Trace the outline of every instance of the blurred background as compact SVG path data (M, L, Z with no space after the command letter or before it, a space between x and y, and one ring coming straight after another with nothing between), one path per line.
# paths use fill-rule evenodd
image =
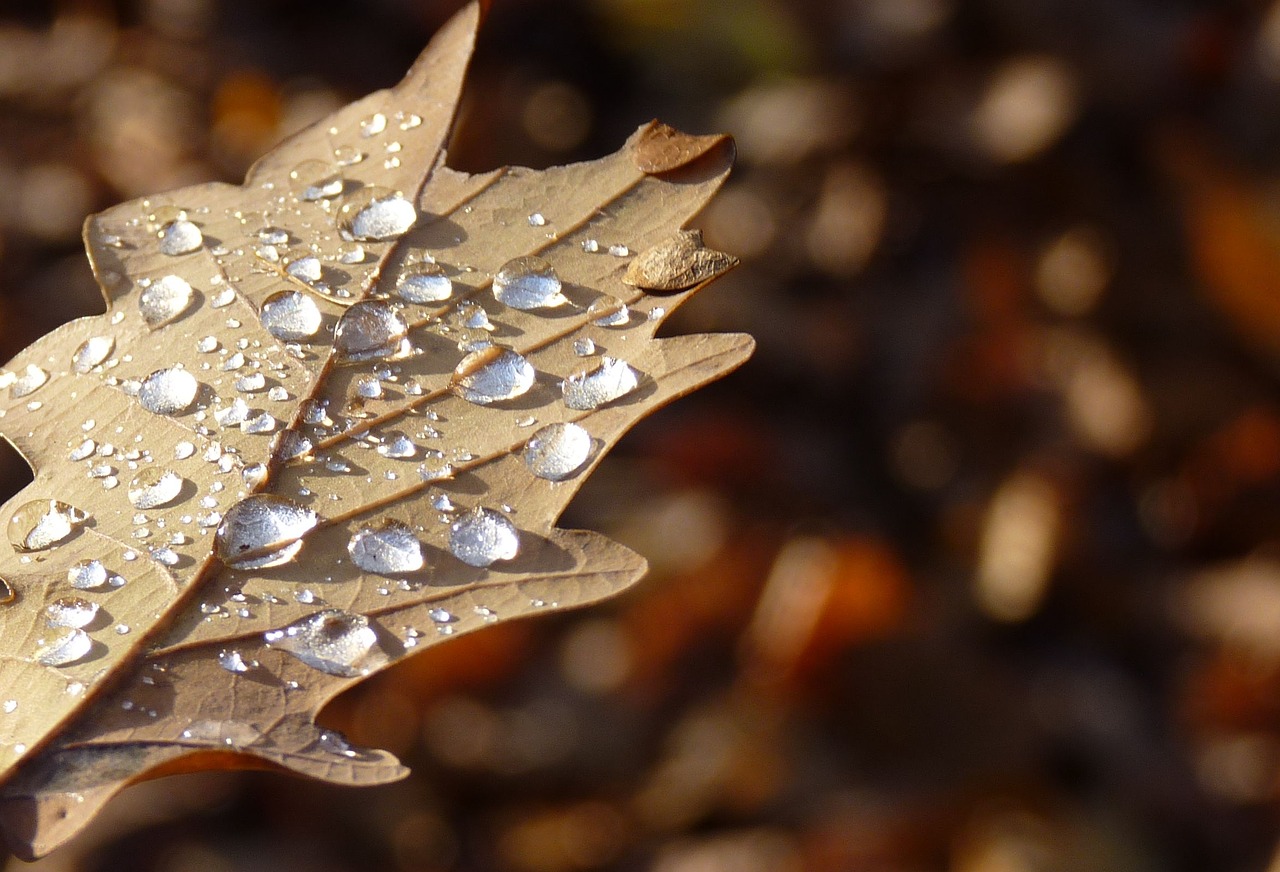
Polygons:
M561 163L606 154L648 118L738 138L740 168L696 224L744 264L672 318L668 331L750 330L760 347L742 371L643 422L588 482L564 523L600 529L649 556L654 570L632 594L581 613L499 626L433 649L337 701L324 718L354 741L389 748L414 767L412 779L384 789L340 790L264 774L215 774L159 781L127 791L80 840L35 867L44 870L415 870L734 872L1280 871L1280 2L1241 0L496 0L470 79L451 162L462 170ZM256 155L345 102L396 81L459 0L69 0L0 2L0 361L67 319L102 310L78 237L84 215L123 200L207 179L239 180ZM0 498L13 494L31 475L8 447L0 450Z

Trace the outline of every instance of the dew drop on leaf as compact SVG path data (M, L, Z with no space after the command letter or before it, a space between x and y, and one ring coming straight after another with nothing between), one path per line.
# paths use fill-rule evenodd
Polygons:
M398 238L411 228L417 220L417 213L414 205L398 193L379 186L370 186L359 189L340 208L340 228L347 240L382 241Z
M418 447L406 434L399 432L388 433L384 441L377 448L377 453L382 456L395 459L412 459L417 453Z
M237 673L243 673L248 672L250 668L238 651L223 649L218 653L217 658L219 665L228 672Z
M49 378L49 373L43 369L33 364L29 364L13 381L10 390L11 396L15 399L25 397L33 393L45 384Z
M220 560L230 567L240 569L263 568L280 565L289 561L301 547L301 538L318 524L318 516L312 510L279 496L267 494L254 494L236 503L225 513L215 535L215 549Z
M130 484L127 494L130 503L136 508L145 510L169 505L179 496L186 480L172 471L153 467L142 471Z
M282 291L268 297L261 307L260 317L262 325L272 336L283 341L299 341L311 338L319 332L323 322L323 316L314 300L306 294L298 291Z
M36 654L36 658L41 664L49 666L60 666L69 665L83 659L93 647L92 639L81 629L69 628L41 647Z
M451 296L453 289L452 282L441 265L436 263L422 263L408 268L399 275L396 282L396 292L398 296L407 301L420 304L446 300Z
M544 259L533 255L516 258L505 263L494 277L492 286L493 294L498 301L513 308L527 310L542 307L557 307L568 301L561 294L562 284L553 267Z
M552 481L560 481L573 476L586 462L592 453L593 441L588 431L576 423L564 422L547 425L536 431L526 444L524 456L527 467L537 477Z
M115 347L115 341L113 337L105 336L95 336L84 341L73 354L72 363L75 371L82 374L87 373L108 359Z
M69 538L76 529L89 518L85 513L67 503L55 500L35 500L27 503L17 509L11 517L8 530L10 542L16 551L25 553L45 550Z
M174 367L153 372L144 379L138 393L138 399L144 409L155 414L166 415L176 415L185 412L194 403L200 386L195 377L185 370Z
M74 588L82 590L89 590L97 588L107 583L109 574L105 566L100 560L92 559L78 562L69 568L67 574L68 583Z
M343 179L334 173L331 166L318 160L308 160L300 163L290 173L290 178L300 199L310 202L336 197L344 191Z
M381 301L363 301L348 307L335 328L334 347L338 354L345 359L355 361L375 359L395 356L399 351L408 331L408 326L401 315Z
M385 519L379 524L360 528L351 538L348 544L348 550L355 565L364 571L385 575L418 571L424 566L424 559L421 543L407 525L391 519Z
M497 561L514 559L519 549L519 535L513 524L502 514L492 509L477 506L468 512L451 525L449 547L452 554L462 562L473 567L484 568Z
M533 385L535 378L534 368L525 358L510 348L493 345L471 353L462 359L457 366L451 379L451 388L457 395L470 402L480 405L485 405L518 397L526 393Z
M187 220L177 220L165 225L161 232L159 248L162 253L168 256L179 256L195 251L203 245L203 236L198 226Z
M283 629L266 632L263 639L268 646L287 652L309 666L329 674L348 677L363 674L369 670L363 667L377 641L377 636L365 616L327 608Z
M184 279L176 275L166 275L147 286L139 297L139 308L144 320L150 328L159 328L179 318L191 304L194 296L191 285Z
M597 367L586 372L571 375L560 383L565 405L571 409L588 411L620 398L635 390L638 384L638 373L624 361L605 356Z
M92 622L100 609L98 604L79 597L63 597L48 604L45 609L45 617L48 624L53 627L83 628Z
M318 282L322 276L322 269L319 259L314 256L306 256L290 262L286 268L288 274L303 281L310 283Z
M616 327L626 325L630 319L630 313L628 307L619 299L607 295L594 300L588 308L587 315L597 326L608 327Z

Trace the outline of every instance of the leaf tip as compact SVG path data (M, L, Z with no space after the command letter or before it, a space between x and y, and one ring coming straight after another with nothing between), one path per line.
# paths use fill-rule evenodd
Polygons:
M732 162L733 138L725 134L697 135L686 134L655 119L642 127L633 138L631 153L637 167L646 174L659 174L674 171L691 163L719 148L727 148L729 161Z

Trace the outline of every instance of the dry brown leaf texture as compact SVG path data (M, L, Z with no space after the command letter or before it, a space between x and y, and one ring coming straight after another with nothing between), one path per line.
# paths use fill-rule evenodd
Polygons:
M219 766L266 766L343 784L378 784L405 774L390 753L350 746L313 724L315 715L332 696L415 651L493 622L588 603L617 593L643 575L644 559L601 535L554 526L565 505L607 448L644 414L741 364L753 345L741 334L653 338L662 317L733 261L695 251L698 267L667 283L679 293L650 294L622 281L634 253L663 248L722 184L733 156L724 137L690 137L656 123L642 127L618 152L596 161L538 171L512 167L470 176L445 167L444 147L480 16L472 5L443 28L400 85L360 100L281 145L255 165L243 187L211 183L116 207L89 220L84 236L108 311L58 328L8 364L0 394L0 430L32 464L36 480L3 507L0 574L13 598L0 609L0 771L4 780L0 822L11 848L25 856L43 854L76 833L113 794L140 777Z

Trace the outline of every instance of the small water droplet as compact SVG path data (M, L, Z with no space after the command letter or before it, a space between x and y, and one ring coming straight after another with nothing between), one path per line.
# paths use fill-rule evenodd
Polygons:
M386 437L382 444L377 446L377 453L382 456L395 459L412 459L417 453L418 447L408 436L401 432L390 432Z
M379 112L374 114L360 122L360 135L364 138L369 138L381 133L386 129L387 121L385 114Z
M609 402L616 400L635 390L638 385L638 373L624 361L605 356L597 367L586 372L571 375L561 382L561 389L565 405L571 409L589 411Z
M43 369L33 364L29 364L13 381L10 390L11 397L15 399L26 397L34 392L47 383L50 374Z
M195 251L203 245L203 236L198 226L188 220L176 220L165 225L160 234L159 248L162 253L168 256L179 256Z
M138 394L139 403L149 412L162 415L178 415L188 410L195 400L199 389L199 383L190 373L183 369L174 367L150 373L141 384Z
M92 456L95 451L97 446L95 440L91 439L86 439L75 448L68 454L68 459L74 461L79 461L84 460Z
M427 482L446 480L453 476L453 469L451 464L444 460L439 451L430 452L431 458L419 466L418 473L421 480Z
M523 356L509 348L493 345L468 354L457 366L451 379L451 388L457 395L470 402L481 405L512 399L525 394L535 382L535 370Z
M597 253L599 250L599 241L593 238L583 240L582 245L582 250L587 253Z
M273 416L268 413L263 412L240 423L240 428L242 432L249 434L269 434L274 432L278 426L278 422Z
M167 275L150 283L143 291L139 298L139 309L146 324L153 329L164 326L178 319L191 305L194 295L191 285L184 279L175 275Z
M586 314L597 326L608 327L616 327L626 325L630 319L630 312L625 303L615 297L603 296L591 302Z
M356 396L365 399L376 399L383 396L383 389L381 381L376 375L364 374L356 378L353 382L353 389Z
M334 158L336 163L341 167L352 166L359 163L365 159L366 154L353 146L338 146L334 151Z
M238 502L227 511L215 534L216 555L231 568L245 569L273 567L288 562L300 550L302 537L317 525L318 519L316 513L305 507L279 496L267 494L254 494Z
M609 254L616 257L625 257L630 256L631 253L629 247L623 244L616 244L609 246L608 251Z
M211 304L212 308L217 309L224 308L232 303L236 298L236 294L233 288L225 288L213 297Z
M590 356L596 354L596 344L591 338L580 338L574 341L573 349L576 355L582 357Z
M102 562L95 559L79 561L68 569L67 580L75 589L88 590L100 587L108 582L109 574Z
M391 519L385 519L380 524L363 527L352 536L348 545L348 550L355 565L364 571L385 575L418 571L424 566L424 560L421 543L407 525Z
M78 373L84 374L106 361L113 351L115 346L115 341L113 337L105 336L96 336L88 339L79 346L73 355L72 361L74 370Z
M436 607L431 609L428 614L431 620L436 623L441 624L453 623L457 620L456 616L447 610L443 608Z
M581 469L592 453L593 441L589 433L577 423L565 422L547 425L535 432L526 445L524 455L526 465L535 476L552 481L560 481L571 477Z
M470 566L481 568L486 567L497 561L513 559L519 551L519 535L515 527L504 515L492 509L477 506L452 523L449 543L450 551L456 558Z
M547 222L545 217L539 212L534 212L529 215L527 220L530 226L545 226Z
M397 238L409 230L417 222L417 212L413 204L398 193L379 186L369 186L360 189L350 196L339 210L340 227L346 239L364 241L383 241Z
M53 627L82 628L91 623L97 615L99 608L98 604L79 597L63 597L48 604L45 609L45 617L48 624Z
M261 307L260 319L263 326L272 336L283 341L299 341L311 338L319 332L323 322L323 316L314 300L307 294L297 291L282 291L268 297Z
M327 608L283 629L264 633L264 640L269 647L285 651L311 667L328 674L348 677L368 673L370 654L377 642L377 636L365 616Z
M54 500L36 500L24 504L15 511L10 520L8 530L10 542L16 551L23 553L45 550L66 540L89 518L85 513L66 503Z
M400 353L409 327L400 314L381 301L361 301L348 308L339 321L335 330L334 341L335 351L344 359L355 361L390 357Z
M36 654L36 658L41 664L49 666L65 666L79 661L89 653L93 646L92 640L82 629L68 628L39 649Z
M290 173L291 182L302 200L312 202L335 197L343 193L344 183L340 176L334 173L331 166L317 160L307 160L297 165Z
M396 292L403 300L420 304L447 300L453 292L452 280L445 274L444 268L438 263L421 263L408 268L399 275L396 282Z
M181 739L213 744L233 748L242 748L252 745L263 737L259 729L250 724L236 721L222 720L193 720L181 734Z
M257 237L262 244L273 245L283 245L287 244L289 240L289 233L283 229L276 227L264 227L258 231Z
M290 262L286 268L288 274L303 281L310 283L318 282L322 276L322 268L319 259L314 256L306 256Z
M527 310L542 307L557 307L568 301L561 294L562 284L553 267L545 260L536 256L526 256L511 260L504 264L494 277L492 286L493 294L498 301L513 308Z
M235 383L235 389L240 392L248 393L252 393L260 391L264 389L266 385L265 376L260 372L255 372L238 378Z
M175 444L174 449L174 458L177 460L184 460L193 456L196 451L196 447L193 443L184 440Z
M249 671L251 667L243 658L239 651L224 649L218 653L217 658L219 665L228 672L237 673L245 673Z
M132 481L127 492L128 499L135 508L148 509L169 505L180 495L186 480L172 471L153 467L143 471Z

